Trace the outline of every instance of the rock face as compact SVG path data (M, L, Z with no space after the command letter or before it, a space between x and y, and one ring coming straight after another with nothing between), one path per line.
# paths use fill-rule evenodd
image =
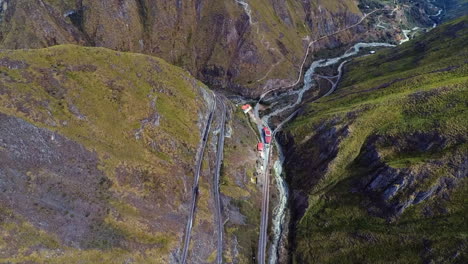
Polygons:
M192 75L216 88L254 97L279 83L286 84L295 80L308 42L341 31L314 44L310 50L332 53L330 49L361 40L394 39L398 29L377 30L370 19L352 28L363 16L384 6L374 1L323 1L235 0L229 1L95 0L0 0L0 47L7 49L0 52L0 243L0 263L178 263L189 207L196 155L199 150L200 136L215 98L207 88L184 71L155 57L121 52L130 51L159 56L190 71ZM382 251L403 252L403 263L461 261L466 260L466 230L460 235L453 227L464 227L467 159L466 150L466 80L466 20L452 23L414 45L407 45L393 53L378 53L370 59L356 62L337 96L304 110L299 121L283 136L290 149L287 167L293 194L295 224L294 257L298 263L338 263L345 257L357 263L382 261ZM224 256L227 262L248 263L254 260L258 236L260 197L255 181L255 169L258 156L254 148L257 138L240 111L229 109L229 124L221 182L222 215L225 222ZM193 229L188 263L212 263L216 252L212 179L220 117L216 116L205 156L200 183L196 189L200 194ZM408 15L416 20L415 24L430 24L424 0L407 2L393 15L389 9L381 17L386 25ZM388 254L384 260L390 262L402 256Z
M287 161L288 177L291 177L290 181L290 187L293 193L292 198L293 212L297 218L301 218L304 214L308 206L308 201L305 186L315 186L320 180L320 176L327 172L328 164L336 157L339 148L339 144L349 133L347 124L345 124L350 122L342 119L335 119L323 123L313 129L316 133L312 136L309 136L300 142L295 142L296 139L292 137L286 138L282 140L288 150L286 155ZM306 177L301 177L297 175L309 175ZM321 144L316 144L316 142L321 142Z
M64 245L85 248L89 247L93 240L101 235L92 229L104 223L104 217L109 207L105 202L110 195L111 182L102 171L98 169L99 160L95 153L86 150L83 146L49 130L37 127L21 119L0 113L1 158L0 183L2 205L13 209L27 219L31 224L49 232L54 233L62 240ZM120 244L119 237L109 238L110 244L116 245Z
M400 27L403 22L405 28L430 27L442 18L432 16L443 4L423 0L403 2L396 6L387 2L369 1L308 0L300 2L269 0L227 0L219 1L195 0L182 1L178 0L165 1L159 0L109 0L105 1L77 0L21 0L13 1L5 0L0 11L0 46L9 49L46 47L59 44L75 44L104 47L116 50L138 52L158 56L173 64L185 68L200 80L214 88L226 89L230 92L250 96L257 96L268 87L286 82L293 83L296 79L309 41L340 31L341 33L322 39L311 47L312 51L332 49L353 42L382 40L393 41L401 35ZM363 15L380 10L349 30L342 30L359 22ZM376 16L382 25L376 28ZM457 5L450 2L449 9Z
M440 153L448 147L447 144L448 139L443 138L438 134L426 134L414 133L402 138L390 137L377 137L371 138L365 143L357 162L358 166L367 167L368 171L367 175L361 179L357 189L353 190L365 193L369 198L370 203L368 209L369 213L383 217L393 219L399 216L409 207L423 202L432 197L436 197L449 196L449 194L455 187L460 185L461 181L467 176L468 157L461 153L454 152L454 157L443 160L429 160L420 168L395 168L386 164L383 160L381 152L390 148L395 149L399 155L416 152L422 155L429 155L432 153ZM449 165L444 175L438 179L434 179L434 172L439 168L442 163ZM463 138L458 139L463 142Z
M217 88L226 88L245 95L254 95L260 93L265 82L271 79L286 79L295 80L304 55L307 41L329 34L357 22L362 15L355 1L305 1L300 3L266 0L234 1L211 1L201 0L179 1L141 0L122 1L118 0L102 1L80 0L81 1L20 0L9 3L7 9L1 11L3 19L0 38L1 46L9 49L46 47L53 45L69 43L105 47L116 50L139 52L155 55L187 69L200 80ZM353 33L366 31L367 24L363 23L361 27L348 31L319 43L313 48L335 47L343 43L356 40Z
M354 263L392 262L395 258L404 263L430 262L464 263L468 258L465 252L467 241L464 235L467 231L463 215L467 214L466 200L468 165L466 118L466 108L467 82L457 76L466 76L467 66L462 54L466 54L466 16L435 29L427 34L405 45L356 60L346 67L342 82L335 94L321 99L304 107L298 118L287 128L281 139L287 147L286 172L292 190L293 216L293 259L299 263L336 263L345 257Z

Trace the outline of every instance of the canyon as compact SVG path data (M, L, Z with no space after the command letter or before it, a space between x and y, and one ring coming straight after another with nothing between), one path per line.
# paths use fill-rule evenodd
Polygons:
M106 1L70 0L1 0L0 5L0 185L0 263L379 263L464 263L466 257L466 177L467 173L466 130L466 17L467 3L455 0L439 1L325 1L317 0L295 1L259 0L204 1L116 0ZM248 103L254 108L246 115L239 107ZM272 142L265 142L265 127L272 132ZM256 150L258 141L267 145L265 151Z

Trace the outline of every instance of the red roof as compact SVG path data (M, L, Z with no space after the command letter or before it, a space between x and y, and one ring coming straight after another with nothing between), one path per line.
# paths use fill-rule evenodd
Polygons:
M242 106L242 110L245 110L252 107L248 104L247 104Z
M257 150L259 151L263 151L264 147L263 142L262 144L261 142L257 144Z
M268 127L264 126L263 129L265 133L266 136L271 136L271 132Z

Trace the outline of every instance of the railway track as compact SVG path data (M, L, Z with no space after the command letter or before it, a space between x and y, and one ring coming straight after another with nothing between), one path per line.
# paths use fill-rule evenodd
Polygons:
M215 205L215 215L216 213L215 223L217 231L217 254L216 263L221 264L223 260L223 224L221 206L220 192L219 188L221 167L223 158L224 144L225 133L226 111L226 107L222 99L218 97L218 101L222 109L220 125L220 129L218 137L216 159L216 163L215 172L213 180L214 203Z
M195 178L192 189L192 193L191 206L189 215L186 226L184 242L181 258L181 263L184 264L186 263L188 254L188 249L190 244L191 232L192 230L194 217L196 209L196 204L198 196L199 180L202 166L203 158L209 134L214 113L215 108L214 106L209 114L206 126L205 127L202 139L201 146L200 150L198 154L196 167L195 174Z

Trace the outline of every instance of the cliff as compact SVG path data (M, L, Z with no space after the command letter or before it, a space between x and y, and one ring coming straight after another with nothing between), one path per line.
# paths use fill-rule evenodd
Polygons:
M256 96L263 90L282 80L292 83L296 79L309 41L332 33L358 22L363 15L356 1L326 1L318 0L299 2L268 0L207 1L203 0L178 1L140 0L120 1L62 0L4 0L5 8L0 10L0 42L2 47L7 49L38 48L61 44L74 44L104 47L116 50L137 52L158 56L173 64L181 66L191 72L197 78L213 87L244 95ZM314 45L313 49L331 48L364 38L365 32L372 27L365 22L360 26L349 30Z
M439 27L425 35L395 48L378 52L355 60L345 67L343 79L336 93L307 105L299 116L286 130L282 140L289 148L286 162L287 174L292 190L295 234L293 255L296 263L340 263L345 258L350 262L367 263L386 262L409 263L466 263L467 228L466 223L467 208L466 202L468 162L466 116L467 84L466 40L467 42L467 16Z

